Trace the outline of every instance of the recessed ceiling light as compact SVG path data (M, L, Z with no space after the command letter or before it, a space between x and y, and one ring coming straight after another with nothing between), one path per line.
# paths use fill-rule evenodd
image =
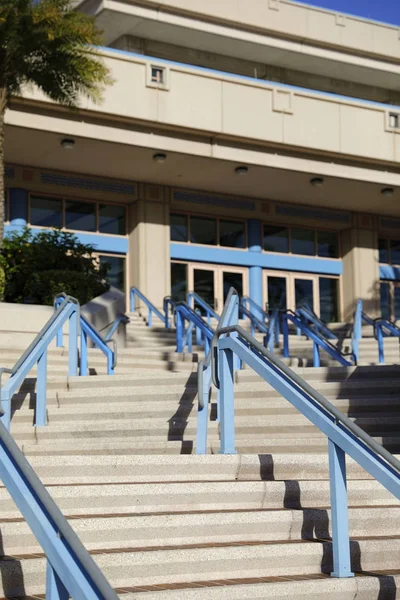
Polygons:
M70 150L74 149L75 145L75 140L66 138L61 140L61 144L62 148L66 150Z
M248 167L244 166L239 166L235 168L235 173L238 175L244 175L248 173Z
M153 155L153 159L154 161L159 163L163 163L166 161L167 157L168 156L164 153L157 153Z
M392 196L394 192L394 189L390 187L386 187L381 190L381 194L387 197Z
M310 184L315 187L320 187L324 185L324 179L321 177L315 177L310 179Z

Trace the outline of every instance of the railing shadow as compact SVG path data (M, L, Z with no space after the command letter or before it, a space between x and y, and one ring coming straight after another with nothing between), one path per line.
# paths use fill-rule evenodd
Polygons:
M194 408L197 395L197 373L191 372L185 384L185 388L178 402L177 408L175 412L168 421L169 426L168 433L168 441L181 441L181 450L180 454L191 454L194 446L194 441L184 439L185 433L187 427L189 415L191 414Z
M25 597L26 594L24 578L21 561L17 557L9 556L5 554L2 531L0 529L0 572L2 585L4 596L8 598L17 597Z

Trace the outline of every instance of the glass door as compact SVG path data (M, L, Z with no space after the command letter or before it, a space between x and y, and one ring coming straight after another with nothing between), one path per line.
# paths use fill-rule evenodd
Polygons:
M239 294L240 298L247 294L247 282L246 271L244 270L231 269L226 267L220 267L221 276L220 281L221 286L218 301L218 310L221 311L226 300L228 294L231 287L234 287Z
M191 289L213 308L216 309L216 293L215 269L207 269L194 267L192 270L193 284Z
M272 311L276 309L283 312L288 308L288 280L287 276L275 275L267 274L266 279L266 302L268 311Z
M303 276L293 276L293 281L294 303L295 309L304 307L302 306L307 306L313 310L319 305L315 300L315 283L314 278L306 278Z

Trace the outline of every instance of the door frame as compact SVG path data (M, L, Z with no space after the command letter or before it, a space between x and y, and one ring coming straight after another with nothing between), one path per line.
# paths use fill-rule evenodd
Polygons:
M319 278L334 279L338 282L337 294L338 292L338 316L339 322L342 317L342 308L343 304L342 299L342 291L341 278L321 273L311 273L293 272L273 270L263 269L263 297L265 307L268 303L268 287L267 280L268 276L285 278L287 287L287 308L290 309L295 310L295 288L294 283L295 279L305 279L312 280L314 283L313 287L314 301L314 311L319 318L320 314L320 301Z
M264 305L268 306L268 277L274 277L286 279L286 291L287 309L295 310L295 279L311 280L313 283L313 311L319 316L320 309L319 302L319 288L318 281L319 275L310 273L279 271L265 269L263 272L263 291Z
M243 295L247 296L249 292L249 280L248 267L245 267L230 265L182 261L173 260L174 263L178 262L187 265L187 280L188 292L194 291L194 270L204 270L214 272L214 302L216 312L220 312L223 307L223 272L236 273L240 273L243 278Z

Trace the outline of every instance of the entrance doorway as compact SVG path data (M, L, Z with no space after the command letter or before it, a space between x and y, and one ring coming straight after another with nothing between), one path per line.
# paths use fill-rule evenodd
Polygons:
M323 320L327 322L337 322L340 316L339 303L339 278L323 276L314 274L292 273L273 271L264 271L264 298L268 310L272 310L276 309L283 311L289 309L294 310L306 304L313 309L316 314Z
M386 281L381 281L380 286L380 290L381 312L382 318L394 321L400 319L400 282Z
M199 263L193 263L171 262L171 296L174 301L185 300L187 292L193 291L203 298L216 312L221 312L230 288L234 287L241 296L248 294L248 272L245 268Z

